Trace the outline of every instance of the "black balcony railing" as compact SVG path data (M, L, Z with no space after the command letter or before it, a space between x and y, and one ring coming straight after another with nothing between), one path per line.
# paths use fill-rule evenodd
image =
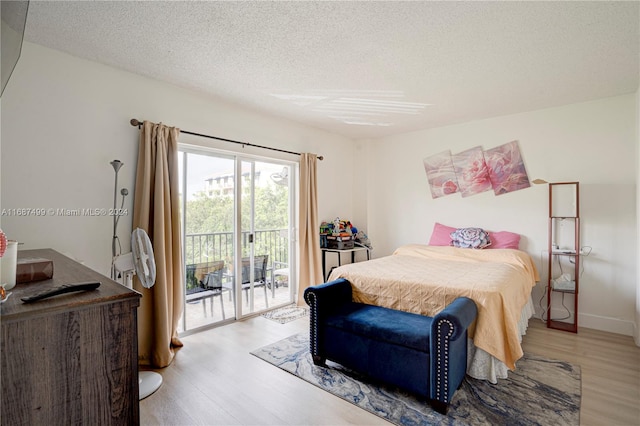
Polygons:
M233 232L219 232L215 233L209 233L187 234L185 240L185 264L207 263L220 260L224 260L229 266L233 261L234 249L234 241ZM289 241L287 229L275 229L271 230L254 231L254 255L269 255L269 263L278 262L289 264ZM242 256L249 256L249 232L243 232L241 236Z

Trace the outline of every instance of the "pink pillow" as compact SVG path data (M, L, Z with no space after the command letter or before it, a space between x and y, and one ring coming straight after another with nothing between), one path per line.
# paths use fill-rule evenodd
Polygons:
M457 228L446 226L436 222L434 225L433 231L429 241L428 245L435 246L450 246L452 242L451 233L456 231Z
M491 242L491 246L486 248L493 249L505 248L510 249L519 249L520 235L515 233L504 231L497 232L493 232L489 231L489 234Z
M519 249L519 244L521 236L519 234L506 231L494 232L489 231L489 237L492 244L485 249L498 249L502 248L513 249ZM457 228L447 226L436 222L434 225L433 231L428 244L432 246L448 246L452 245L451 233L456 231Z

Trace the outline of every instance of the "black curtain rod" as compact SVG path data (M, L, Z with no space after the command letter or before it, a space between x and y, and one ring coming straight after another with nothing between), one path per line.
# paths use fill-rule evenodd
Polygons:
M259 145L217 137L204 134L197 133L184 130L180 130L180 133L182 133L202 137L227 142L238 144L243 146L248 146L265 149L276 151L289 154L297 155L301 155L300 153L281 149ZM130 124L139 128L144 123L134 118L130 120ZM318 156L318 160L323 160L323 156Z

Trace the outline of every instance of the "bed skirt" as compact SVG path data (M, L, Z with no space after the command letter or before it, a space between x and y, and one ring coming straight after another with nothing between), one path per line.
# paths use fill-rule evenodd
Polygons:
M468 341L467 374L475 379L487 380L494 384L500 379L504 379L508 377L509 369L505 364L482 349L476 348L472 339ZM522 336L526 333L529 319L534 315L535 310L532 298L530 296L527 303L523 308L520 319L518 323L518 327L520 339L522 342Z

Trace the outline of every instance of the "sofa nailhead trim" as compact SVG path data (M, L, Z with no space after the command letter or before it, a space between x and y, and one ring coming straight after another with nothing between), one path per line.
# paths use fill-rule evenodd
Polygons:
M311 346L310 349L312 355L318 355L317 338L318 334L317 303L317 296L312 292L308 292L305 296L307 303L311 306L310 313L310 342Z
M437 368L438 372L437 376L436 397L437 400L441 400L441 384L440 377L442 377L442 373L441 366L443 362L442 355L443 348L441 347L444 340L444 362L445 366L444 377L444 387L443 391L446 399L448 396L448 359L449 361L448 346L449 339L453 334L454 330L454 326L452 322L446 319L442 319L438 322L437 329ZM446 322L449 326L449 330L447 336L442 336L442 324Z

